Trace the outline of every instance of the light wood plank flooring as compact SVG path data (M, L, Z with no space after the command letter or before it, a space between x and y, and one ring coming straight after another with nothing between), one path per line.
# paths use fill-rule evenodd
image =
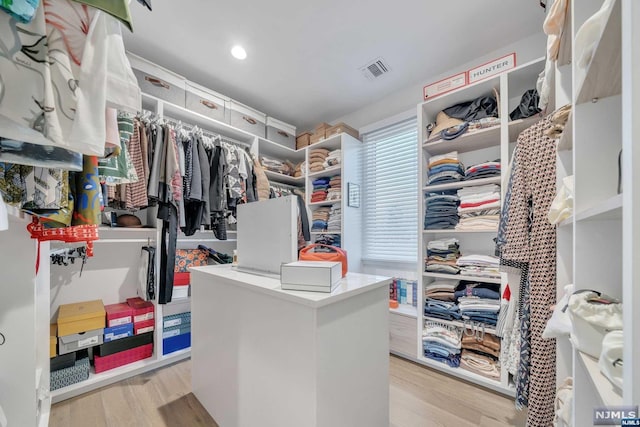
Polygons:
M50 420L50 427L134 427L195 427L200 426L217 427L216 423L201 405L190 390L190 376L191 362L187 360L155 371L143 374L63 402L53 405ZM390 362L390 426L395 427L497 427L520 426L525 424L525 414L515 410L512 400L397 357L392 356Z

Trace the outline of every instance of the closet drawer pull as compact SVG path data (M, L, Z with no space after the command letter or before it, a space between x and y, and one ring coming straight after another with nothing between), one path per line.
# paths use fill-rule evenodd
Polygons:
M278 133L278 134L286 138L289 138L289 134L281 130L280 130L276 132Z
M256 120L252 118L247 116L243 116L243 120L244 120L253 125L257 124L257 122Z
M0 346L5 344L6 340L5 336L0 331Z
M207 100L202 99L201 98L200 103L207 107L211 109L218 109L218 106L216 105L212 102Z
M157 78L148 76L145 76L145 80L146 80L155 86L160 87L167 89L170 89L170 85L167 83Z

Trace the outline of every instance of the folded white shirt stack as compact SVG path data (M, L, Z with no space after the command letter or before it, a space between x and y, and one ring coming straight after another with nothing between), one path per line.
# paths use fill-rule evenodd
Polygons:
M481 277L500 278L499 262L499 258L488 255L471 254L471 255L462 256L455 262L460 269L460 274Z

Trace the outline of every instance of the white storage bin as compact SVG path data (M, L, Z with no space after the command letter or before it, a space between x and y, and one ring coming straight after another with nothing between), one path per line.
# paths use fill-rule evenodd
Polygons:
M571 336L573 344L577 349L597 359L599 358L602 351L602 342L605 335L609 332L615 330L621 330L623 325L622 320L622 303L601 304L592 302L589 299L597 295L593 292L583 292L581 293L575 293L570 297L568 310L570 315L573 330Z
M296 127L270 117L266 117L266 131L267 139L289 148L296 150Z
M264 138L266 135L266 114L260 112L236 101L232 99L230 103L231 115L230 124L235 127L246 131L254 135Z
M342 263L338 262L314 261L297 261L290 263L281 265L281 285L283 290L298 290L330 293L340 284L342 277Z
M132 68L142 92L153 96L181 107L185 107L185 102L186 80L185 78L148 61L131 53L127 53Z
M230 123L230 114L229 110L230 98L226 97L208 89L191 82L186 82L186 97L185 104L187 109L201 114L224 123Z

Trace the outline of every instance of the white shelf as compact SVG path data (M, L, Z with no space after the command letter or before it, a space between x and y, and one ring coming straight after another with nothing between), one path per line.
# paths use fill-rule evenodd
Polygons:
M492 184L501 184L501 177L499 176L486 178L475 179L464 181L460 181L441 184L429 185L423 187L423 192L430 192L441 191L464 188L467 187L478 186Z
M317 148L324 148L332 151L340 148L342 136L346 134L340 133L324 139L318 142L308 146L304 148L306 148L310 151Z
M445 320L434 317L432 317L425 315L422 317L427 321L433 321L448 325L453 326L460 328L468 328L469 324L465 325L463 321L457 321ZM496 331L494 326L485 325L484 330L488 333L495 335ZM478 322L474 322L474 326L478 324Z
M423 147L431 155L445 154L454 151L460 153L472 151L490 147L500 147L500 126L498 125L489 128L481 129L465 133L459 137L452 140L437 140L433 142L424 142Z
M314 172L308 174L307 176L308 178L325 177L323 176L330 177L337 176L341 174L341 165L337 165L337 166L330 167L322 171Z
M129 243L154 244L156 236L157 229L155 228L142 227L138 228L132 227L116 227L100 226L98 230L99 240L95 241L96 244L105 243Z
M572 112L570 114L564 128L562 133L558 141L557 147L558 151L567 151L573 149L573 123Z
M506 387L499 381L492 380L490 379L466 370L462 368L453 368L444 363L440 362L424 357L422 347L421 348L421 352L418 358L418 362L447 374L449 374L459 378L488 388L503 394L510 396L515 396L515 389L512 387Z
M586 70L583 81L576 84L576 98L575 103L579 104L602 98L621 94L622 89L621 54L621 0L614 0L614 4L610 13L601 36L596 45L592 59Z
M423 272L423 277L431 277L443 279L456 280L478 281L480 282L500 284L502 279L496 278L491 278L454 274L435 273L429 272Z
M280 183L296 186L304 186L304 176L294 177L271 171L265 169L264 171L268 179L275 182Z
M576 221L608 220L617 220L622 219L622 194L618 194L589 209L586 209L576 214L574 214Z
M621 391L616 388L600 371L598 361L590 356L585 354L579 350L575 350L577 358L582 362L584 370L585 370L592 384L600 399L605 406L618 406L623 404L623 399L621 395Z
M296 162L304 161L305 157L305 148L297 150L287 147L267 139L259 137L259 155L263 155L269 158L284 159Z
M557 224L557 227L564 227L569 226L572 224L573 224L574 219L573 215L569 217Z
M515 142L517 139L520 133L530 127L537 122L543 118L538 114L524 119L513 120L508 123L509 137L509 142Z
M398 308L389 308L390 313L398 314L403 315L407 317L417 318L417 308L414 306L406 304L400 304L399 303Z
M312 202L308 203L309 206L329 206L337 203L337 204L341 203L341 200L339 199L337 200L332 201L328 201Z
M458 234L465 233L498 233L498 228L491 228L493 229L471 230L467 230L445 229L437 229L423 230L423 234L439 234L454 233Z
M156 353L149 358L139 361L117 368L97 374L92 371L88 379L86 380L51 392L52 403L54 403L71 398L136 375L153 370L190 357L190 348L186 351L180 351L163 356L158 360Z
M309 233L314 234L337 234L337 235L341 234L341 231L312 231Z

